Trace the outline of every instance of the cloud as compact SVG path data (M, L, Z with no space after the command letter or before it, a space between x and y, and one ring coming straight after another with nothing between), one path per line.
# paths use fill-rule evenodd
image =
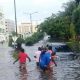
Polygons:
M31 13L38 11L37 12L39 13L32 16L34 18L32 19L37 19L37 21L40 17L40 19L43 18L50 16L52 13L57 13L60 9L61 11L61 8L62 4L70 0L15 0L16 2L17 15L18 21L22 21L20 20L24 18L24 17L29 20L28 17L29 19L29 15L26 14L25 16L24 12ZM12 19L10 18L14 19L14 0L0 0L0 5L4 6L3 7L4 12L6 16L6 17Z

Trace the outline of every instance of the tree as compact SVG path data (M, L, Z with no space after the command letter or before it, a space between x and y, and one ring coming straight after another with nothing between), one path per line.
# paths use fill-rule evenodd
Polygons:
M44 37L44 36L43 32L36 32L31 36L26 38L25 40L25 44L29 46L31 46L36 43Z
M16 36L16 32L14 30L12 33L12 36Z
M79 10L75 10L77 9L75 1L71 1L67 3L64 5L65 10L62 12L60 12L56 15L52 15L45 20L44 22L39 25L39 29L44 32L46 32L49 36L50 34L51 38L55 38L53 37L58 38L59 38L68 40L74 36L71 34L76 33L80 33L80 27L79 29L80 23L80 16L79 18L80 12L79 14L80 10L78 9ZM76 30L74 30L74 25L75 27Z
M77 5L79 5L80 0L75 0Z
M24 44L24 39L22 38L21 37L21 36L17 38L16 43L22 44L23 42Z
M71 16L73 12L76 7L76 5L75 1L69 1L71 2L67 2L66 5L65 3L63 7L65 10L63 15L65 16L69 16L71 19Z
M73 23L71 23L70 26L70 31L71 39L75 40L76 36L75 27Z
M72 17L72 21L74 24L76 28L75 28L77 35L80 35L80 4L73 12Z
M51 38L55 38L53 37L58 38L62 38L60 37L68 39L70 36L69 30L71 29L69 29L70 23L69 16L64 16L66 17L58 16L54 17L50 16L52 17L47 18L47 20L46 20L40 25L40 29L43 29L41 30L47 33L47 34L51 36Z

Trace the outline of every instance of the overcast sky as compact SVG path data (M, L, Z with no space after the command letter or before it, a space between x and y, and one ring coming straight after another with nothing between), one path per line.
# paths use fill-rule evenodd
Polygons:
M37 21L43 20L47 17L49 17L52 13L56 13L61 10L62 10L62 6L64 2L65 3L69 1L70 0L15 0L16 2L17 16L18 22L25 21L25 20L29 21L31 19L29 17L31 16L29 15L30 13L39 12L32 15L32 20L34 21L35 20L39 20ZM14 0L0 0L0 6L2 7L4 14L6 18L14 20Z

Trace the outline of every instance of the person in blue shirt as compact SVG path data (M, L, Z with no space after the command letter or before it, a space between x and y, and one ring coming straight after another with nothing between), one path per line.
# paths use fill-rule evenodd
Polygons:
M49 64L51 60L51 55L47 50L46 48L43 48L42 52L41 52L39 60L39 64L40 68L44 71L48 69Z

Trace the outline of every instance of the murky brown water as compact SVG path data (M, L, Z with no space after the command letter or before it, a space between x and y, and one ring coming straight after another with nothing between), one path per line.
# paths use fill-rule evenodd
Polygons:
M30 62L27 62L26 69L27 70L19 70L19 66L18 62L15 64L14 65L12 64L14 60L12 60L10 55L9 52L6 52L11 50L11 48L8 48L4 46L2 47L1 45L0 49L1 53L0 54L0 80L80 80L80 61L76 59L74 60L72 56L65 56L69 58L64 59L60 59L56 60L57 64L57 67L55 67L54 65L53 70L54 71L45 73L38 68L36 67L34 59L33 55L34 57L34 52L36 51L38 46L41 46L41 42L31 47L27 47L23 46L26 51L30 56L32 60L32 62L28 63Z
M69 56L67 56L68 58L67 59L63 59L62 61L62 59L58 60L56 60L57 64L57 67L55 67L54 65L53 70L54 71L45 73L38 68L37 68L35 64L34 57L33 58L34 54L35 50L36 51L38 46L40 46L40 43L37 44L31 47L24 47L26 51L30 56L32 58L32 62L29 63L28 61L27 65L26 69L27 67L27 71L19 71L20 73L19 72L18 76L20 79L21 80L80 80L80 65L78 60L76 58L74 61L73 57Z

